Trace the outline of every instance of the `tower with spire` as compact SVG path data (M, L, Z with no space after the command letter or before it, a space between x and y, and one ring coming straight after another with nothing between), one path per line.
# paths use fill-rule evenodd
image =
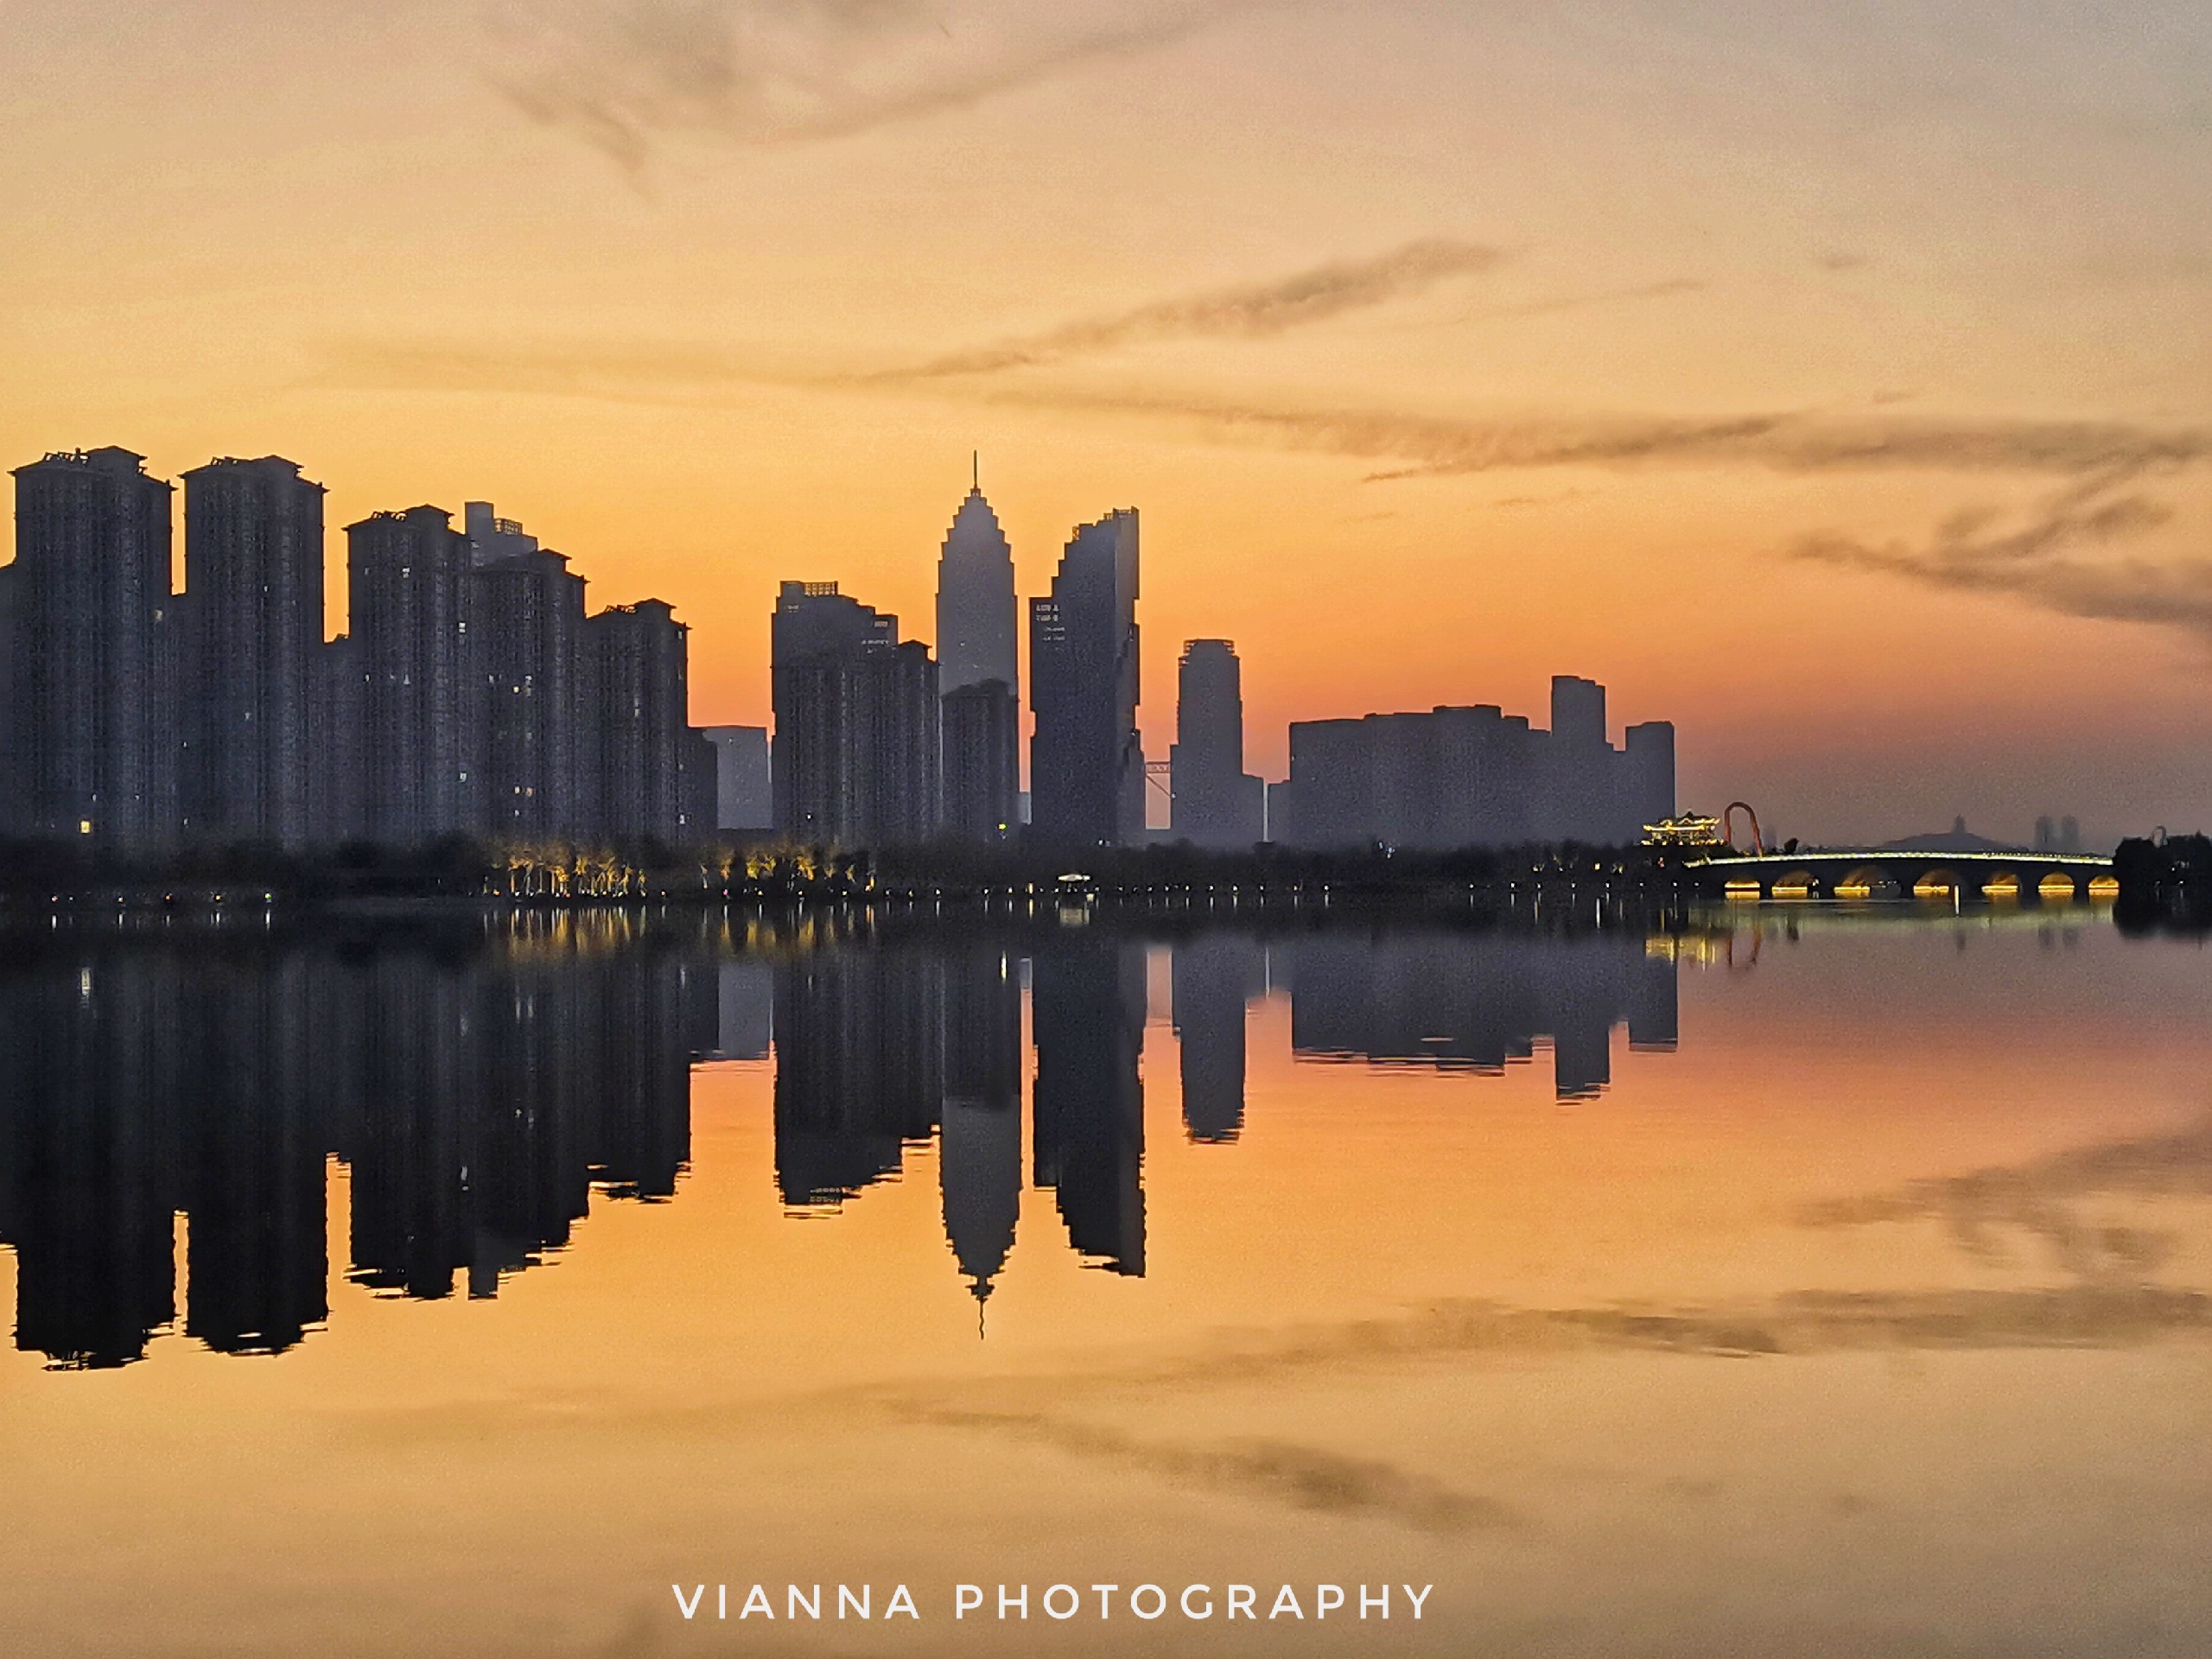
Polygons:
M944 821L948 830L973 839L1001 840L1014 833L1019 787L1018 609L1010 544L980 486L980 463L971 462L971 489L959 506L942 547L937 600L938 649L941 696Z

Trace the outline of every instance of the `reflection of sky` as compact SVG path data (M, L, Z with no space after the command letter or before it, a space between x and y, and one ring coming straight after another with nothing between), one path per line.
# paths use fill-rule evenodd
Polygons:
M1754 964L1682 964L1679 1048L1640 1053L1618 1033L1605 1092L1564 1104L1541 1065L1497 1074L1297 1062L1287 995L1262 995L1249 1014L1244 1116L1234 1142L1188 1137L1173 1025L1143 1027L1145 1278L1084 1271L1051 1201L1024 1202L979 1344L973 1304L946 1254L931 1147L826 1222L791 1222L775 1202L772 1065L711 1065L694 1074L690 1172L667 1205L594 1206L568 1250L484 1303L394 1304L334 1280L329 1329L273 1362L157 1342L146 1364L92 1378L0 1365L19 1542L0 1577L0 1622L33 1637L61 1626L118 1653L216 1644L250 1616L268 1638L344 1618L367 1651L441 1651L420 1624L493 1652L517 1617L552 1619L543 1650L581 1650L659 1619L667 1580L908 1580L944 1604L951 1580L1433 1580L1440 1622L1392 1634L1408 1651L1461 1651L1470 1634L1530 1652L1646 1649L1928 1652L1935 1644L2108 1652L2158 1620L2180 1654L2212 1631L2197 1573L2211 1252L2204 1086L2212 996L2193 945L1936 923L1770 937ZM906 1643L920 1653L985 1643L939 1617ZM133 1550L142 1528L166 1540L156 1564Z

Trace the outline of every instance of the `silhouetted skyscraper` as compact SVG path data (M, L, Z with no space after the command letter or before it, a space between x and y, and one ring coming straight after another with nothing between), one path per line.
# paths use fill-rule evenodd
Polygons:
M701 728L717 750L715 828L726 830L766 830L774 825L768 728L741 726L722 726Z
M525 532L519 522L497 517L493 503L483 501L470 501L464 504L464 531L468 543L472 564L481 567L538 551L539 539Z
M945 827L967 839L994 839L1011 831L1019 785L1018 609L1010 546L990 505L977 486L964 499L944 539L939 564L937 608L938 688L945 699L942 770ZM991 683L1002 688L996 695L973 690ZM964 693L957 707L950 700Z
M534 548L486 562L480 557L470 574L473 658L482 684L483 725L476 738L486 830L499 836L540 836L583 829L591 813L579 787L581 742L590 725L577 670L584 636L585 579L571 571L563 555Z
M257 460L220 459L185 474L186 580L190 637L183 642L183 768L179 780L181 824L189 838L208 841L264 841L296 850L313 836L315 703L324 625L323 486L302 477L296 462L270 455Z
M1600 842L1615 841L1618 813L1610 810L1614 756L1607 742L1605 687L1578 676L1554 676L1551 683L1551 729L1541 745L1543 792L1538 830L1542 840Z
M1648 721L1627 728L1620 762L1624 776L1621 791L1625 806L1613 839L1623 843L1643 840L1644 828L1675 816L1676 807L1675 728L1671 721Z
M1010 546L990 505L977 487L963 499L942 546L937 598L938 653L942 691L995 679L1011 687L1018 684L1017 602Z
M143 473L141 456L118 448L51 454L16 470L16 632L17 772L22 817L34 833L145 846L165 840L174 823L174 695L165 674L162 624L171 594L171 486Z
M612 836L678 840L683 829L682 764L688 728L687 627L674 620L671 607L662 601L646 600L632 606L612 607L588 618L583 626L590 678L586 695L600 800L597 827Z
M1013 686L995 678L945 691L940 701L940 743L944 830L969 841L1001 841L1012 836L1018 823L1018 708Z
M772 763L776 829L808 842L868 848L925 840L936 832L939 804L937 666L919 642L899 642L896 617L879 613L838 592L836 583L785 582L772 626L772 686L777 724Z
M1171 748L1172 834L1203 848L1249 848L1262 837L1265 785L1244 772L1241 666L1231 642L1221 639L1187 641L1179 665L1178 740Z
M467 635L470 561L467 543L442 510L422 505L402 512L380 512L349 526L350 634L359 654L364 688L364 832L375 841L398 845L416 844L474 828L477 780L471 776L470 736L481 702Z
M1116 845L1141 842L1145 828L1145 766L1135 721L1139 695L1139 632L1135 613L1139 593L1138 514L1122 508L1077 530L1067 546L1048 597L1031 601L1031 698L1036 722L1032 743L1031 817L1033 834L1047 844Z
M1290 728L1291 779L1269 792L1271 839L1313 849L1372 845L1437 849L1569 839L1608 845L1640 841L1643 825L1671 814L1674 791L1673 728L1662 721L1630 728L1629 749L1617 752L1603 741L1604 687L1563 676L1555 683L1557 714L1566 732L1532 729L1527 717L1504 715L1496 705L1440 706L1425 714L1370 715L1356 719L1294 722Z

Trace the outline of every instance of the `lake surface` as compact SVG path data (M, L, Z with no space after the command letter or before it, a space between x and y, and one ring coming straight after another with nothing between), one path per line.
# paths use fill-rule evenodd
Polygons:
M600 914L349 928L56 926L0 949L0 1292L16 1320L0 1385L0 1652L47 1655L1333 1654L2203 1655L2212 1631L2212 962L2200 941L2126 938L2086 906L1932 915L1802 907L1675 918L1121 927L1081 909L1032 924Z

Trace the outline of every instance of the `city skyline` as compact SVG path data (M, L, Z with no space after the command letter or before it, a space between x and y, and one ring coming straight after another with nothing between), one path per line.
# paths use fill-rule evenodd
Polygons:
M1146 626L1160 642L1231 634L1246 662L1253 771L1281 778L1292 721L1481 698L1533 708L1560 666L1627 690L1682 725L1685 799L1746 798L1806 834L1871 841L1967 818L2018 840L2041 813L2076 812L2088 839L2212 819L2212 721L2202 599L2212 356L2201 95L2212 44L2200 7L2146 3L2126 23L1953 0L1895 10L1564 7L1505 14L1406 0L1327 14L1296 6L957 4L943 34L909 8L643 3L636 15L729 34L726 82L687 84L596 1L503 9L504 24L410 1L283 18L235 0L142 10L36 0L0 16L12 77L0 200L16 232L0 289L10 368L0 451L122 442L173 479L212 454L297 454L341 525L396 501L498 499L590 563L607 599L666 598L708 642L693 670L702 725L766 722L764 598L793 551L902 617L926 617L944 505L979 448L1023 594L1043 590L1068 524L1102 499L1141 502L1150 541ZM1142 688L1150 751L1165 752L1176 664L1155 649Z
M702 842L729 830L856 849L948 840L1071 849L1170 840L1231 850L1264 840L1307 849L1630 845L1679 810L1675 724L1629 721L1613 750L1605 686L1580 675L1553 675L1548 729L1484 703L1292 721L1288 778L1271 783L1245 772L1242 664L1231 639L1189 639L1179 660L1174 741L1159 761L1142 748L1137 510L1121 508L1074 529L1048 593L1029 600L1030 774L1046 779L1039 826L1021 774L1020 658L1010 547L976 478L940 547L936 612L957 685L928 645L830 582L781 582L772 620L771 701L784 760L768 728L690 725L688 629L659 599L587 612L585 577L487 500L467 500L461 530L441 507L378 511L346 527L349 633L318 638L324 486L285 457L219 458L185 474L184 581L175 591L170 485L127 448L50 453L15 470L21 558L0 570L0 626L16 715L0 755L20 783L13 831L144 849L257 843L296 851L363 841L407 848L469 834L544 843L590 836ZM2034 847L2083 850L2078 816L2037 817ZM1154 772L1166 779L1165 822L1151 823Z

